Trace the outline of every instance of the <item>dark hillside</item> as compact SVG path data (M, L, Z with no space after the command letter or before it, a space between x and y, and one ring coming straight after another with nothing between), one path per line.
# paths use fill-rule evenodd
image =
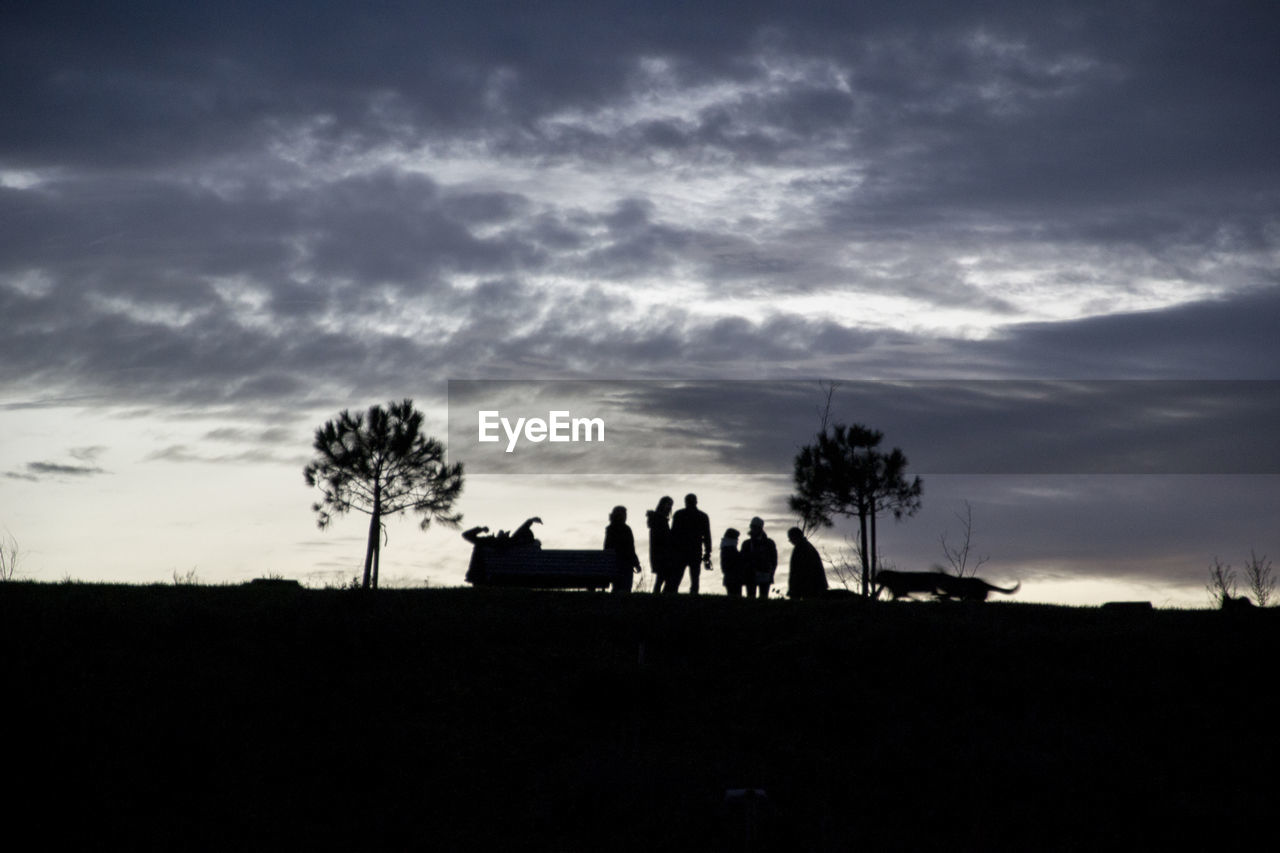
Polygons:
M0 635L8 750L6 811L52 838L117 836L143 847L292 849L305 846L408 849L743 850L745 818L725 789L758 786L769 796L758 812L754 849L842 850L1159 848L1175 842L1225 847L1268 822L1276 792L1275 704L1269 697L1280 621L1274 612L1123 612L1010 604L864 604L855 600L756 603L729 599L460 590L358 592L218 587L142 587L12 584L0 585ZM54 807L66 819L34 821L36 805Z

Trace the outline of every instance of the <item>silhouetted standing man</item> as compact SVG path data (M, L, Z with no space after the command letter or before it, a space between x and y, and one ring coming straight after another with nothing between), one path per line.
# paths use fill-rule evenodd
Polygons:
M673 594L677 592L687 566L690 571L690 593L696 595L699 591L699 578L701 566L705 562L709 567L712 544L708 515L697 509L697 496L689 493L685 498L685 507L674 514L671 529L673 560L671 579L664 585L665 592Z
M777 552L775 544L764 532L764 523L761 518L755 517L750 521L748 538L741 547L740 556L749 597L757 596L761 599L767 599L777 565Z
M819 597L829 588L820 556L813 544L808 541L799 527L793 527L788 530L788 538L793 547L790 563L790 571L788 583L788 595L792 598Z

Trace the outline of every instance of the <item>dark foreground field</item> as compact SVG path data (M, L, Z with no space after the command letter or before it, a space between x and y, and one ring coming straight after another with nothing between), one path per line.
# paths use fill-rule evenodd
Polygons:
M382 848L448 850L743 850L747 818L725 789L763 788L750 850L843 850L1164 848L1175 842L1230 850L1249 831L1269 828L1277 794L1274 686L1277 613L1129 612L1008 604L863 604L857 601L777 602L463 590L355 592L219 587L139 587L11 584L0 586L6 836L28 823L46 838L178 849Z

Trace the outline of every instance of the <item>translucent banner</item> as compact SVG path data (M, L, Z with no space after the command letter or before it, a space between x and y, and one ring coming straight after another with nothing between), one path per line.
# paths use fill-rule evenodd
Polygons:
M837 381L827 415L830 423L862 424L884 433L881 449L901 448L907 454L913 474L1280 474L1280 443L1275 436L1280 417L1280 381L1077 381ZM815 381L552 380L449 380L448 452L473 474L789 474L797 451L815 438L827 402L826 387Z

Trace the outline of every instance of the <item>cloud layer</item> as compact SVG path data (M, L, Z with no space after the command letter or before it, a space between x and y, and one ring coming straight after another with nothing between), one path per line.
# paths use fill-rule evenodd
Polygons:
M107 14L94 4L50 4L21 11L5 30L4 88L16 95L0 138L0 273L6 383L106 388L111 396L226 400L306 396L320 380L343 388L392 385L411 363L432 364L438 372L528 370L562 373L808 371L926 369L961 358L979 374L1104 370L1082 339L1132 333L1123 375L1251 375L1237 326L1276 288L1277 217L1275 16L1260 4L1217 15L1192 3L1176 14L1138 4L985 7L981 15L938 5L867 4L838 13L826 4L638 11L630 4L558 4L532 11L474 3L373 10L336 3L263 11L255 4L220 4L217 15L135 3ZM1191 305L1205 299L1213 316L1192 351L1160 347L1154 316L1090 327L1086 318Z

